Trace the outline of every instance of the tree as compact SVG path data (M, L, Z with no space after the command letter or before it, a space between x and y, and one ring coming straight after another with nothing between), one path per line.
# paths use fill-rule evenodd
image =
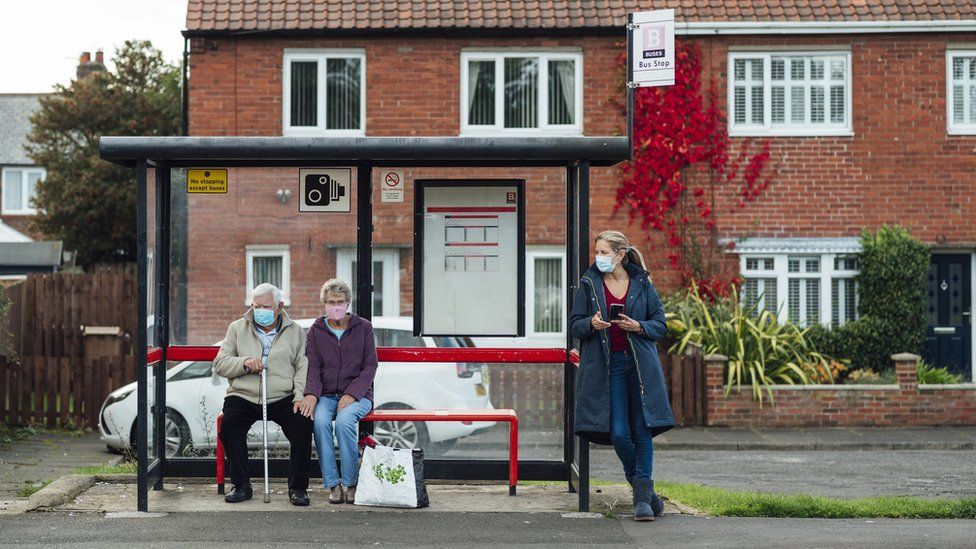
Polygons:
M639 217L642 230L662 231L666 236L668 261L687 287L693 279L705 298L725 294L739 279L728 270L723 247L719 246L714 197L716 185L738 185L739 202L731 208L739 208L755 199L770 182L770 177L761 177L770 156L768 142L759 146L757 152L751 152L752 144L746 139L733 157L729 155L730 142L726 129L725 119L719 109L714 81L705 95L702 91L700 49L692 43L678 43L676 49L675 85L668 87L638 88L635 92L633 122L633 159L623 166L622 181L617 193L615 210L626 209L632 222Z
M37 185L34 204L38 212L34 220L34 228L49 238L63 240L66 249L77 250L79 264L86 265L133 261L136 255L135 218L135 178L132 170L101 160L98 153L99 137L103 135L139 136L178 135L180 127L180 74L178 68L164 62L161 52L146 41L128 41L115 52L115 71L96 72L74 81L67 87L56 85L54 94L40 100L40 108L31 116L32 130L29 136L28 153L35 163L46 168L48 176Z

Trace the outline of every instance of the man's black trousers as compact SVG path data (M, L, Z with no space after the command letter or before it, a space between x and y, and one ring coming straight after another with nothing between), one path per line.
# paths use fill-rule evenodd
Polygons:
M220 436L229 464L229 473L234 486L249 485L247 435L251 427L262 418L262 407L237 396L227 396L224 401L222 426ZM290 468L288 480L288 489L307 489L309 485L309 473L312 438L312 420L294 412L292 399L287 397L267 405L268 419L280 425L290 444Z

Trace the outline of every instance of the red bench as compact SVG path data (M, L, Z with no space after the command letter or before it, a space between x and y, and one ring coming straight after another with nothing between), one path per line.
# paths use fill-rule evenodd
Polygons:
M518 420L515 411L510 409L481 409L477 410L374 410L361 421L497 421L508 422L510 427L509 440L509 496L515 496L516 492L518 473ZM224 494L224 453L220 436L222 421L222 414L218 414L217 419L216 476L218 494Z

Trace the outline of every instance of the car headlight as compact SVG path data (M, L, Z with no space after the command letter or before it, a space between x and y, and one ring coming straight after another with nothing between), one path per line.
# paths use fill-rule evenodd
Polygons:
M122 392L114 393L110 394L106 400L103 407L108 407L108 406L125 399L127 397L134 391L134 389L130 389Z

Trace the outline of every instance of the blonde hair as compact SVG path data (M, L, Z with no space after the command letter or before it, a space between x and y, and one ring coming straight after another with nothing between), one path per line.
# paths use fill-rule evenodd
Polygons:
M320 300L323 304L326 302L328 293L334 293L343 295L348 303L351 301L351 290L349 285L336 277L325 282L321 288L320 293Z
M623 250L626 252L622 261L624 263L633 263L641 269L647 271L646 266L642 255L638 249L630 245L628 239L622 232L616 231L603 231L595 237L594 242L602 240L607 243L615 254Z

